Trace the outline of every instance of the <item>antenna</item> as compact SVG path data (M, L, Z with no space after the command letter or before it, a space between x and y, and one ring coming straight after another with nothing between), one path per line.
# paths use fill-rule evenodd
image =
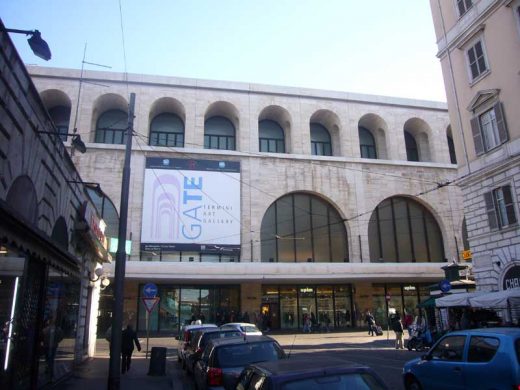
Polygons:
M106 68L111 68L110 66L93 63L89 62L85 60L86 57L87 43L85 43L81 69L79 81L79 85L77 98L76 105L74 121L73 130L73 134L77 133L77 124L79 107L82 88L83 83L84 65L86 64L93 65ZM104 86L105 87L110 87L107 85L90 82L86 82L96 85Z

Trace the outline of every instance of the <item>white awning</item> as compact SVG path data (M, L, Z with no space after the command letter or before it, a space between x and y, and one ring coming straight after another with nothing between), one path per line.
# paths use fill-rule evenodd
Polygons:
M516 288L494 292L488 292L481 295L470 298L470 303L471 307L492 308L504 308L508 307L508 301L511 306L515 306L520 300L520 288Z
M447 295L436 299L436 307L453 307L457 306L461 307L466 306L470 306L470 298L478 297L484 294L484 292L473 292L469 293L460 293Z

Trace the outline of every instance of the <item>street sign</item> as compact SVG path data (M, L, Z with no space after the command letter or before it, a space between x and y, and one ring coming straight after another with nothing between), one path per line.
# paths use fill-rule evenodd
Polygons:
M154 298L142 298L143 303L148 313L150 313L155 307L158 302L159 302L160 298L156 297L152 297Z
M439 283L440 290L444 293L445 293L451 290L451 284L446 278Z
M143 294L145 298L153 298L157 296L158 290L157 286L153 283L147 283L143 288Z

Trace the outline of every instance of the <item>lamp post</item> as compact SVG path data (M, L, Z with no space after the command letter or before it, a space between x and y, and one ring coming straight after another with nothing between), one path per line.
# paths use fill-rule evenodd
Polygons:
M41 33L37 30L28 30L10 29L4 28L3 30L10 33L20 33L18 34L32 35L28 40L29 45L35 55L41 58L46 61L51 60L51 52L49 47L46 41L41 38Z
M116 259L114 279L114 298L112 324L110 348L110 357L108 383L108 390L120 390L120 371L121 351L123 312L124 285L126 258L126 252L125 248L127 231L128 207L130 176L130 166L132 142L134 112L135 102L135 93L131 93L130 98L125 155L122 180L120 207L120 218L118 236L118 246L116 254Z

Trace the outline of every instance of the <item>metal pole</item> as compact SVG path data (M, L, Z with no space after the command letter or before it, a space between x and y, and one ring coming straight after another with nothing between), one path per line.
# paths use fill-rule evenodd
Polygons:
M148 359L149 343L149 313L147 309L146 314L146 330L147 334L146 351L146 359Z
M120 210L120 216L118 238L118 248L116 254L116 259L114 281L114 299L112 325L112 331L110 347L110 357L108 383L108 390L120 390L120 373L121 351L123 310L124 288L126 253L125 247L126 243L128 210L130 175L130 165L132 142L133 127L135 100L135 93L131 93L130 98L125 156L122 179Z

